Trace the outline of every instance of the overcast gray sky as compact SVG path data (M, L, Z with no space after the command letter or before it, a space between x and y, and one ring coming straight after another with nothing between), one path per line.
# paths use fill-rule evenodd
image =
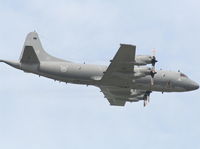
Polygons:
M107 148L123 149L144 148L152 149L159 148L166 149L187 148L199 149L200 127L200 94L198 90L193 92L183 93L168 93L170 94L153 93L151 97L151 104L143 109L142 102L127 104L125 108L115 107L111 107L100 92L98 88L75 85L68 85L45 78L23 73L4 64L0 64L0 148L5 149L53 149L57 148L64 149L69 148L73 149L94 148L98 149ZM14 1L10 0L1 0L0 3L0 58L14 60L19 58L25 37L28 32L36 30L39 34L45 50L51 54L72 61L100 64L108 64L118 49L120 43L128 43L137 45L137 54L151 54L151 49L156 48L159 62L156 68L161 68L169 70L180 70L199 83L200 69L199 63L200 49L200 8L200 0L169 0L165 1L157 0L126 0L122 1L116 0L112 0L108 1L104 0L62 0L58 1L44 0L31 0L27 1L23 0Z

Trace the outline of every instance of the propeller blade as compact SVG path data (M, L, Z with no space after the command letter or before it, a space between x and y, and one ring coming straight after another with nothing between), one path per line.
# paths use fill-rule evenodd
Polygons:
M154 77L157 72L156 71L152 69L150 73L151 77L151 85L154 85Z
M151 95L147 96L147 100L149 104L150 101L150 96Z
M147 104L147 100L144 100L144 107L146 107L148 103Z
M156 49L153 49L152 52L152 60L151 61L153 69L155 70L155 66L156 62L158 62L156 59Z
M151 95L152 91L146 91L145 95L144 96L144 107L147 106L147 105L150 101L150 93Z
M156 55L155 57L156 53L156 49L153 49L152 52L152 60L151 61L152 65L152 69L150 74L151 76L151 84L153 87L154 83L154 77L156 73L155 69L155 65L157 61L158 62L156 59Z
M152 56L155 57L156 53L156 49L154 47L152 50Z
M155 85L154 84L154 78L151 77L151 86Z

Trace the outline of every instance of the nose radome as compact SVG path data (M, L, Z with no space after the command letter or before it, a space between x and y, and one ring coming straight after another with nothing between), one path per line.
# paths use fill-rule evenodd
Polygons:
M190 85L191 89L192 90L197 90L199 88L199 84L193 81L191 83L193 84Z
M190 91L197 90L199 88L199 84L191 80L190 81L189 85L188 83L187 86L187 90Z
M194 88L195 90L199 88L199 84L195 82L194 84Z

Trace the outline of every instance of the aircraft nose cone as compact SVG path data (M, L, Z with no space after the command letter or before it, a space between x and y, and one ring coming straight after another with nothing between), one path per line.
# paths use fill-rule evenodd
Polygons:
M199 89L199 84L198 83L194 83L194 90Z
M197 90L199 88L199 84L195 82L192 82L191 87L190 85L191 90Z
M199 88L199 84L191 80L190 81L186 86L186 90L189 91L197 90Z

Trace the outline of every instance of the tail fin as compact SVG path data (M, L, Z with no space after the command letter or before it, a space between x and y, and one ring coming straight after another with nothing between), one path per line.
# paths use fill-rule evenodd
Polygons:
M38 34L35 32L31 32L27 35L24 45L23 50L20 57L20 62L23 63L37 64L38 63L41 61L64 61L64 60L54 57L50 55L46 52L44 50L41 44Z

